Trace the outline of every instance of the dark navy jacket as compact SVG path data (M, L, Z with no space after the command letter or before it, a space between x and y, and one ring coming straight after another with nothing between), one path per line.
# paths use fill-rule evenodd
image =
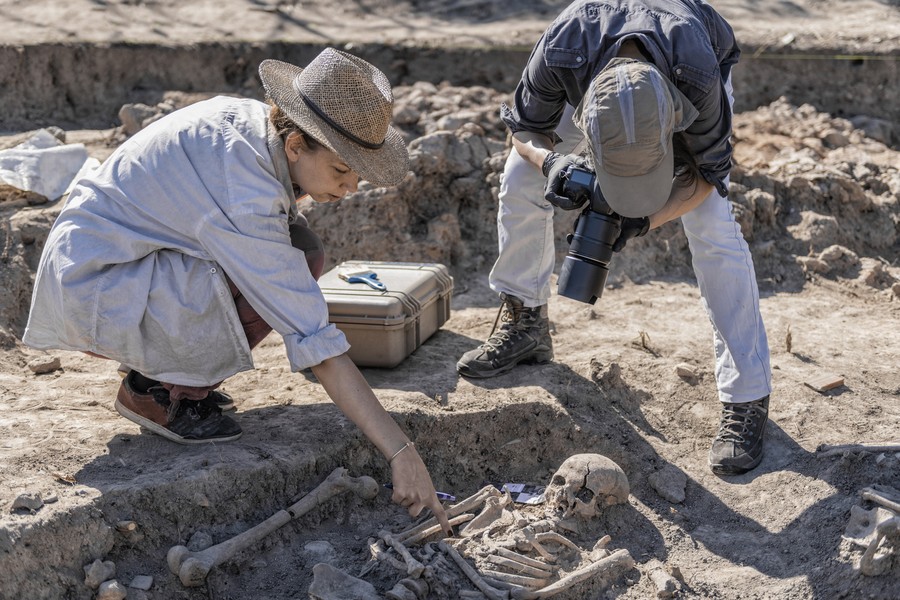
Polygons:
M693 104L700 114L685 132L689 147L695 154L702 176L716 187L723 196L728 193L723 179L728 175L732 162L731 130L732 124L729 100L724 85L741 54L731 27L709 4L700 0L618 0L588 1L580 0L569 5L547 29L535 46L515 92L513 107L502 106L501 117L512 132L525 131L541 133L558 140L554 132L559 122L566 103L577 106L594 78L617 53L622 43L629 38L639 41L655 65Z

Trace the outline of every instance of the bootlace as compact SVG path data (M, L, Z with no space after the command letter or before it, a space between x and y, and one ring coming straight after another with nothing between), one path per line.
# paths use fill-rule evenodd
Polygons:
M519 338L523 330L534 322L535 318L531 311L524 307L517 307L505 298L496 316L489 338L482 344L482 348L490 352L495 352L499 350L514 337ZM498 323L502 323L501 328L497 330Z
M728 403L723 405L723 412L720 427L714 439L725 442L734 442L740 444L746 442L745 434L750 433L760 415L758 410L759 402L752 402L748 403L734 404Z

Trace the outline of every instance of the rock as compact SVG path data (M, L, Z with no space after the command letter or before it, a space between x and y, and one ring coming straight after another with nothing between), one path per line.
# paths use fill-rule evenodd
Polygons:
M12 504L11 510L26 509L33 512L41 508L44 504L40 494L36 492L25 492L16 497Z
M28 368L35 374L46 374L57 370L61 368L61 359L57 356L46 355L35 358L31 360L27 363Z
M694 367L686 363L681 363L675 366L675 370L676 374L683 379L689 380L693 380L697 378L697 375Z
M139 103L133 104L125 104L120 109L118 115L125 133L130 136L135 134L143 128L144 121L156 115L158 109Z
M308 590L310 600L381 600L381 596L371 583L354 577L326 563L318 563L313 568L314 579Z
M336 551L332 544L323 540L316 540L304 544L304 554L310 563L331 563L336 557Z
M100 584L96 598L96 600L124 600L127 596L127 591L125 587L116 580L109 580Z
M661 563L656 560L652 560L648 565L649 573L649 577L657 589L656 598L670 598L674 597L679 588L679 582L667 572Z
M116 528L120 533L128 533L136 530L137 525L134 521L128 520L118 521Z
M651 474L648 478L648 481L655 491L663 498L672 503L682 503L685 498L685 489L687 481L687 476L679 469L671 465L667 465L660 470Z
M107 581L115 576L116 568L115 563L111 561L103 561L96 559L93 563L84 566L85 578L84 584L91 589L98 589L102 583Z
M153 582L153 577L145 575L139 575L135 576L129 585L129 587L134 588L145 591L149 590L152 586Z

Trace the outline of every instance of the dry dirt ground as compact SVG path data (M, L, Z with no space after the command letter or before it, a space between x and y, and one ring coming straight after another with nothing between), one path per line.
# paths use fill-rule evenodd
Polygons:
M414 175L395 189L364 189L336 205L302 207L330 250L329 265L350 259L442 262L456 277L451 316L442 329L396 369L363 369L383 404L417 443L439 489L467 497L488 482L546 483L570 454L602 453L623 468L632 489L627 502L565 534L587 553L607 533L611 550L626 549L637 563L633 569L583 583L556 598L657 598L660 570L674 574L678 598L889 599L900 597L900 548L881 576L862 575L857 567L864 548L842 538L853 507L873 508L859 493L868 486L900 486L900 452L826 453L821 445L900 442L900 125L857 114L846 120L783 101L736 115L732 200L754 255L772 356L774 386L765 460L748 476L721 478L710 473L705 458L718 418L710 328L693 279L686 239L677 222L634 242L614 258L609 286L594 307L554 296L550 304L556 360L481 382L457 377L454 360L489 335L498 304L486 281L496 251L495 196L507 144L495 112L509 91L418 84L396 88L396 119L409 141ZM270 335L254 353L257 369L227 380L245 436L231 444L184 448L151 435L118 416L111 404L119 382L115 364L68 352L37 353L19 342L28 307L30 284L44 238L61 205L6 193L0 203L0 599L95 598L82 569L96 559L115 562L114 578L125 586L141 575L154 577L149 591L128 587L128 599L281 599L306 597L315 564L324 562L369 581L381 595L406 576L388 563L372 563L367 541L383 529L398 532L412 523L384 492L371 502L344 496L277 531L210 573L204 586L186 589L166 567L166 550L179 543L198 548L227 539L289 505L339 466L386 481L389 474L382 458L333 405L309 373L290 374L280 338ZM5 43L77 39L150 41L321 37L462 43L476 39L530 44L561 2L198 2L0 0ZM777 44L790 34L810 47L842 41L850 50L899 45L897 2L730 0L716 3L742 34ZM121 130L70 130L65 135L102 161L123 136ZM434 586L428 598L459 598L475 588L452 566L455 583ZM805 384L823 377L842 377L843 384L822 393ZM44 504L34 510L12 508L15 498L39 495ZM22 142L30 132L13 132L0 138L0 149ZM559 259L572 215L559 215ZM543 507L517 507L525 520L541 519ZM196 98L170 93L170 109Z

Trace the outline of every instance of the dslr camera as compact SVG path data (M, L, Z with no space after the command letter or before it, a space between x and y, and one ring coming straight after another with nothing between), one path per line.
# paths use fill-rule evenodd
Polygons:
M561 268L558 280L558 291L560 295L593 305L602 294L609 272L608 266L613 253L612 246L620 235L622 218L609 207L600 190L593 172L573 166L569 171L563 186L563 194L579 205L585 203L585 207L576 220L573 233L567 235L569 249Z

